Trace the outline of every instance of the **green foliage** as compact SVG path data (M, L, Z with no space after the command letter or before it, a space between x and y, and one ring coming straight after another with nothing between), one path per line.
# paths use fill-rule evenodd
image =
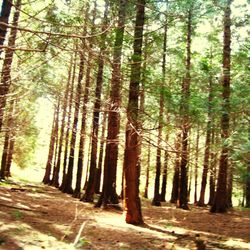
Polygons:
M15 219L17 220L22 219L24 215L23 214L20 210L15 210L11 212L11 216Z
M77 242L76 248L81 248L85 247L90 244L90 241L89 240L84 238L80 238L78 244Z

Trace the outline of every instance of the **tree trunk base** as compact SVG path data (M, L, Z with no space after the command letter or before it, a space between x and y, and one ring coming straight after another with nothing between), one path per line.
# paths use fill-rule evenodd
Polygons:
M161 202L157 200L153 200L151 204L153 206L161 206Z

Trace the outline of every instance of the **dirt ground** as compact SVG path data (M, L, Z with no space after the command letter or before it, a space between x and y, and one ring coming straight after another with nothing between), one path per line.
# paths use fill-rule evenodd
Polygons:
M49 249L53 250L76 249L116 249L120 250L133 249L137 250L148 249L201 249L250 249L250 211L241 211L235 210L225 214L212 214L205 208L192 207L190 211L176 209L174 205L166 203L161 207L152 207L147 199L142 201L145 226L141 227L126 224L122 212L114 210L110 211L94 208L92 204L84 203L65 194L52 187L36 184L18 183L6 184L0 183L0 249L13 250L23 249L28 250Z

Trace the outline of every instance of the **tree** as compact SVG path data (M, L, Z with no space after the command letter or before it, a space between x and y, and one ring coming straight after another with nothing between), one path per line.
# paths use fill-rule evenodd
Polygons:
M3 121L4 111L6 103L7 95L8 94L11 83L11 68L13 59L14 51L12 48L15 47L16 38L17 34L17 30L16 26L18 25L19 15L20 17L21 0L17 0L16 5L16 10L13 17L13 21L12 24L13 28L11 29L10 36L8 42L8 47L5 54L2 71L1 75L0 92L0 132L2 127ZM6 1L4 1L5 3L6 5Z
M222 97L223 101L222 105L221 124L221 137L223 141L220 158L219 171L216 192L213 204L210 211L213 212L225 212L228 210L227 195L227 172L228 166L229 144L229 122L230 114L229 116L230 108L230 62L231 46L230 48L231 42L231 16L230 18L231 10L230 6L231 4L231 0L227 0L227 3L224 9L224 14L223 25L224 29L223 54L223 69L222 92Z
M64 96L62 108L63 113L62 114L62 118L60 132L59 142L58 149L58 153L57 160L56 164L52 181L52 185L58 188L59 186L59 176L61 163L61 159L63 143L63 139L65 135L64 131L65 127L66 114L67 110L67 105L69 96L70 84L71 80L71 76L72 64L73 59L71 56L71 61L70 61L68 77L65 91Z
M136 17L134 33L134 43L133 45L134 53L132 57L131 70L130 84L129 89L129 97L127 111L126 138L125 151L124 162L125 184L125 199L126 222L130 224L143 224L143 221L141 209L141 204L139 196L139 180L140 176L139 159L139 136L140 131L138 131L138 111L139 103L138 103L140 91L139 88L140 84L141 70L142 46L143 40L143 33L145 14L145 8L146 0L138 0L136 4Z
M108 115L108 128L105 154L104 165L104 176L103 182L102 193L100 197L96 206L99 207L103 205L105 207L109 204L119 204L118 196L116 192L116 173L117 169L118 149L118 139L120 128L120 116L121 90L121 59L123 46L123 42L125 26L125 20L126 8L127 0L120 0L119 5L118 21L116 29L115 38L114 48L113 52L112 71L110 98L109 110Z
M9 155L13 150L11 150L11 141L14 139L10 137L14 136L13 135L14 128L13 127L13 118L15 110L14 111L15 100L11 100L10 105L10 110L8 115L7 124L7 128L5 134L4 144L1 162L0 180L1 179L5 179L5 177L8 177L9 173L8 161Z
M45 184L49 184L51 181L50 177L51 173L53 157L54 153L55 141L56 125L57 126L56 124L58 120L58 111L57 113L58 107L56 107L54 111L52 126L51 130L50 139L49 149L47 162L45 170L45 174L42 182Z
M3 46L5 39L7 31L7 26L9 19L10 14L12 5L12 0L3 0L1 9L0 20L0 56L2 51L1 46Z
M187 181L188 183L187 176L188 153L188 139L190 127L188 111L189 107L190 89L191 78L190 74L191 64L191 44L192 26L192 22L193 8L192 3L190 7L189 5L187 20L187 37L186 42L187 46L186 57L186 72L185 76L183 80L182 91L182 96L181 111L182 119L181 123L182 129L182 143L181 141L182 147L181 153L180 172L180 181L179 185L180 185L179 191L178 202L178 207L184 209L189 209L188 204L188 194Z

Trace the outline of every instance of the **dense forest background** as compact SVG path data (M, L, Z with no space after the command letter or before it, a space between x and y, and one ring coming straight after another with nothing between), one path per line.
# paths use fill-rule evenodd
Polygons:
M26 173L32 169L39 169L40 180L86 202L94 202L98 207L117 206L120 198L124 197L127 223L138 224L143 222L139 195L152 199L152 205L159 206L166 200L177 204L178 208L189 209L189 202L200 206L211 205L211 212L225 212L233 205L250 207L250 112L249 57L249 5L246 0L193 1L113 0L77 1L49 0L45 1L3 0L0 23L1 83L0 87L1 179L15 175L19 166L28 178L35 178Z

